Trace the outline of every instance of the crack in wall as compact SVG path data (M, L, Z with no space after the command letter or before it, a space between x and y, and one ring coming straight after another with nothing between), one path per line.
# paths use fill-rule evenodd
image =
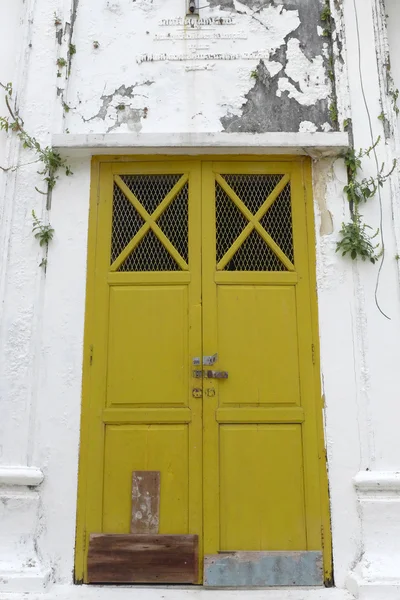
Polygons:
M132 91L137 87L146 86L150 86L155 82L147 79L146 81L128 86L124 84L117 88L110 94L103 94L100 98L102 104L98 112L88 119L82 118L85 123L97 119L105 120L108 114L109 109L112 105L113 101L118 97L130 99L139 96L144 96L141 94L136 94ZM118 125L131 119L134 123L138 123L139 112L141 117L147 117L147 109L136 109L124 106L124 110L118 110L118 106L114 106L117 112L117 122L109 128L107 132L114 130ZM123 115L120 119L118 113L123 113L127 112L126 119ZM117 104L121 107L121 102Z
M71 15L70 19L69 38L69 47L72 43L72 42L77 15L79 0L72 0ZM68 52L68 73L70 73L71 67L72 56L71 52Z

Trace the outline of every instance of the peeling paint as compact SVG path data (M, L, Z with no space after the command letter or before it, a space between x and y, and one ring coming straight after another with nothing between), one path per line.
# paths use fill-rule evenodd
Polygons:
M325 38L321 36L320 18L321 6L319 0L305 2L285 2L276 7L267 2L256 3L250 2L246 4L251 6L256 14L251 14L251 18L264 25L269 37L277 26L278 20L292 20L290 32L286 35L284 43L280 44L271 56L269 60L277 60L282 67L272 75L267 61L261 61L258 67L258 81L245 96L246 100L241 109L242 113L229 113L221 119L224 129L231 132L249 131L254 132L283 131L299 131L305 120L315 125L314 131L326 131L326 122L332 130L334 124L330 122L329 106L335 99L335 94L328 76L327 65L331 60L331 52ZM235 0L236 11L241 4ZM275 20L270 17L273 13ZM270 77L265 74L268 70Z
M320 222L319 231L321 237L331 235L334 230L333 219L332 214L327 205L327 188L333 177L332 166L333 168L332 159L323 159L319 161L318 169L314 171L313 189L314 195L314 200L318 206Z
M318 99L314 103L303 105L297 101L293 102L287 93L279 92L279 78L270 76L264 61L260 61L257 70L257 77L253 87L245 96L246 101L242 106L240 115L230 113L221 119L225 132L247 132L292 131L299 131L302 123L306 121L313 124L315 132L326 121L328 104L326 99ZM298 90L299 96L303 93Z

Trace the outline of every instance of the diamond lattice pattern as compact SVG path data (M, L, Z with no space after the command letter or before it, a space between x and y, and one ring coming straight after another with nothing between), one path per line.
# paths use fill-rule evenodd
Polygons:
M150 230L139 243L138 245L121 265L118 270L123 271L174 271L179 270L179 266L153 232Z
M144 224L144 221L117 185L114 182L113 207L112 232L111 257L111 264L112 264Z
M177 263L154 232L150 229L143 237L119 267L117 271L175 271L181 269ZM114 183L111 255L110 259L111 265L145 224L144 220L118 186ZM186 262L188 262L188 184L186 183L161 214L157 220L157 225ZM167 175L122 175L121 178L146 211L151 215L183 175Z
M154 175L122 175L121 178L130 190L149 214L152 214L157 207L180 179L182 175L168 174L166 175L156 174Z
M285 266L257 231L253 230L244 241L223 269L230 271L283 271L287 270ZM216 181L215 187L216 199L216 231L217 235L216 252L217 263L221 260L248 224L248 220ZM290 182L283 189L259 222L290 261L294 263ZM283 175L235 175L222 176L250 212L255 215L282 179Z

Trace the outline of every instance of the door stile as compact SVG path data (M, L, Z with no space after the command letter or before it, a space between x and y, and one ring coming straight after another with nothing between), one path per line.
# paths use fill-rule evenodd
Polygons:
M305 417L302 427L305 514L307 539L307 550L321 550L321 516L320 489L318 455L319 447L317 423L318 419L317 409L318 404L315 393L313 361L314 357L312 329L311 331L309 255L308 240L306 234L307 230L306 209L307 197L305 191L303 179L303 163L293 165L291 188L292 193L293 237L299 279L296 287L298 332L298 346L299 364L301 376L300 383L300 395Z
M89 448L90 440L90 419L86 407L89 403L91 378L92 354L91 344L93 327L93 318L90 318L95 296L95 283L96 247L98 208L100 173L100 163L94 159L91 166L91 183L89 213L88 240L87 280L86 287L85 318L82 389L82 403L80 433L80 454L79 459L78 480L77 515L74 581L79 584L83 581L86 564L86 550L85 539L88 483L87 481L90 471L88 459L88 452L83 452L82 448Z
M311 159L303 162L302 178L305 200L306 227L308 247L308 299L311 318L311 332L313 348L313 384L314 400L313 404L314 412L313 418L317 429L317 447L318 465L321 531L324 571L324 580L327 587L332 586L333 574L332 540L327 465L323 421L323 414L324 410L322 397L321 382L320 353L318 319L317 281L316 266L316 257L314 249L316 245L314 223L312 167Z
M202 329L201 246L201 229L202 191L201 168L199 163L190 164L189 181L189 265L191 276L189 287L189 378L189 405L191 412L191 421L189 425L189 472L188 476L189 486L189 533L199 535L199 583L202 583L203 571L203 539L201 534L203 526L203 508L202 504L203 483L202 479L203 467L203 430L202 426L203 410L203 380L194 377L194 371L200 367L193 366L193 358L203 356ZM191 392L195 389L200 389L202 393L198 396Z
M90 421L89 439L87 449L87 462L90 467L87 472L85 502L86 506L91 508L86 513L86 523L84 541L84 554L86 558L88 547L88 532L95 531L102 531L103 495L103 484L104 436L105 430L102 416L102 410L105 401L106 381L104 375L107 369L109 288L106 284L109 258L109 252L111 236L111 223L113 188L112 169L110 164L102 164L100 168L98 201L97 208L95 262L95 285L96 292L91 309L92 321L90 340L86 340L86 346L91 354L90 361L90 389L86 395L87 405L85 411ZM84 572L84 578L87 578L87 562L85 559ZM102 326L95 326L101 323Z
M204 555L216 553L220 548L219 529L219 515L220 511L219 494L219 427L216 418L216 412L218 405L218 392L219 384L217 379L203 379L203 441L204 445L203 456L203 466L204 470L203 483L204 520L203 525L204 547ZM211 162L204 162L202 166L203 181L202 192L202 278L203 330L203 355L214 355L218 350L217 327L217 287L215 281L216 259L215 248L216 241L215 206L215 188L213 168ZM219 365L217 360L213 368L217 369Z

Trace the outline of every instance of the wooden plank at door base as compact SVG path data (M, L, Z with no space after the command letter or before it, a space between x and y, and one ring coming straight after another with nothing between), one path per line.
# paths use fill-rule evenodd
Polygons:
M204 560L204 586L209 587L262 587L285 586L322 586L324 582L322 552L315 551L281 552L241 552L223 553L212 555L205 555Z
M124 534L90 534L87 569L89 583L170 583L193 584L198 582L198 535L184 535Z

